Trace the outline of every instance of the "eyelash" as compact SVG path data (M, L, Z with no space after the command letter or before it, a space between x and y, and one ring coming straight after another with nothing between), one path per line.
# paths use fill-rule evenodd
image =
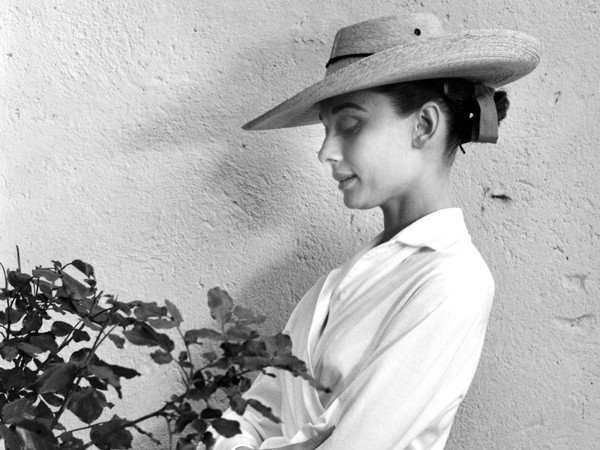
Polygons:
M340 133L346 135L350 135L355 133L360 127L360 121L357 121L356 124L346 128L340 128Z

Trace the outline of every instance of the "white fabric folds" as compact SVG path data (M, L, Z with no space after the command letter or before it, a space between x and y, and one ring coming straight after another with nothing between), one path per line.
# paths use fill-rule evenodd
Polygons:
M460 208L451 208L435 212L416 221L389 241L381 244L381 235L365 246L350 260L321 279L305 295L294 310L285 329L292 339L294 354L306 361L316 378L333 389L331 394L319 393L307 383L284 372L276 371L276 377L260 376L245 396L256 399L269 406L284 422L277 426L249 407L242 417L229 410L224 417L241 422L243 434L230 439L218 439L214 450L230 450L243 446L266 449L303 441L334 425L337 429L318 450L405 450L443 449L456 412L470 385L479 360L494 292L493 279L485 263L471 242Z

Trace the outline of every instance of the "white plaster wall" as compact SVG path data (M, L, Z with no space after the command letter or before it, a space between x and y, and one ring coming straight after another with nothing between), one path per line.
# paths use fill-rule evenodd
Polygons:
M376 16L427 9L436 12L453 27L505 27L529 32L544 41L542 65L530 76L509 87L512 104L497 146L467 146L467 156L459 155L455 167L456 201L464 208L472 234L496 278L497 294L480 369L455 425L447 449L600 449L599 202L599 51L600 7L597 0L504 0L342 1L128 0L3 1L0 11L0 135L0 262L16 267L15 245L19 244L24 267L81 258L95 265L101 286L125 300L169 298L183 310L189 328L210 324L204 299L208 287L224 286L239 301L268 313L267 332L279 330L296 302L317 277L349 256L358 244L378 232L379 213L346 211L327 170L315 160L323 133L319 127L255 133L242 132L239 125L321 77L334 33L341 26ZM127 355L112 354L113 360L135 364L146 377L125 387L129 403L116 412L131 418L147 412L177 389L176 372L152 365L145 353L133 350ZM510 195L512 203L491 198L492 194ZM161 422L147 427L161 436ZM136 448L152 447L141 437Z

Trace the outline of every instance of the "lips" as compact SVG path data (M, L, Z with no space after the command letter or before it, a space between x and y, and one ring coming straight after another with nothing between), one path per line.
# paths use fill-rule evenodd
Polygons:
M338 180L338 187L339 189L343 189L347 187L353 180L357 178L356 175L352 174L334 174L333 177L337 182Z

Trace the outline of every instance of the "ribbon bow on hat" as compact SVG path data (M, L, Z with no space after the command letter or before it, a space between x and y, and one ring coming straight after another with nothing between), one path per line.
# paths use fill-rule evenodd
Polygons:
M492 88L479 83L473 84L473 90L470 95L465 92L464 87L462 88L459 80L448 80L443 83L443 98L450 109L457 113L457 103L461 103L465 101L465 97L472 99L469 109L469 117L464 119L467 126L461 133L461 144L471 142L496 143L498 138L498 116L494 96L495 90Z
M480 84L475 84L474 95L475 105L478 110L474 112L473 123L471 133L471 142L496 143L498 138L498 118L496 106L494 99L494 89Z

